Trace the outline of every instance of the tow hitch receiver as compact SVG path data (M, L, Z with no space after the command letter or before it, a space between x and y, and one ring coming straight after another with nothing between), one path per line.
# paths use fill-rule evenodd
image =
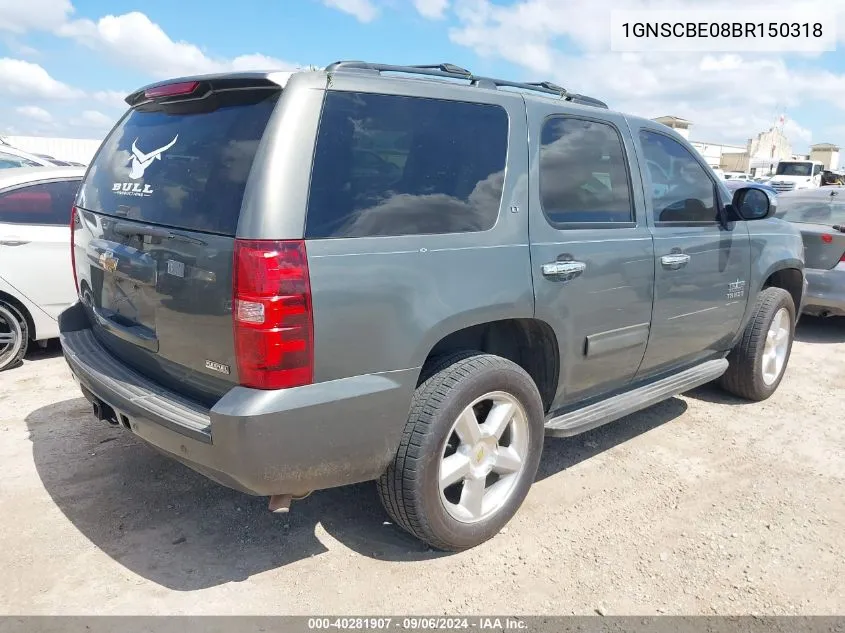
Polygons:
M93 413L99 421L105 421L112 425L119 425L116 414L112 407L98 399L94 398L92 402Z

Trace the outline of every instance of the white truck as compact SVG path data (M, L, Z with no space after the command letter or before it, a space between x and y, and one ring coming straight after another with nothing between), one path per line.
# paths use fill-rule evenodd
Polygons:
M822 183L822 172L826 169L821 161L803 160L790 160L788 161L779 161L774 174L768 184L779 193L801 189L810 189L819 188Z

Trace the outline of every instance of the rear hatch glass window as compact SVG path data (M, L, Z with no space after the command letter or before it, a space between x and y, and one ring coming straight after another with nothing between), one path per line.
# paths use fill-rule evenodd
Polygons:
M246 183L260 141L280 92L265 89L221 92L204 99L166 104L153 103L136 107L128 113L104 143L91 166L80 193L79 206L90 211L183 229L228 235L235 234Z

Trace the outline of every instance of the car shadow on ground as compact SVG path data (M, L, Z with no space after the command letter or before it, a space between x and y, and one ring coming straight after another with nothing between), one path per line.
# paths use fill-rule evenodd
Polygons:
M388 521L371 483L321 491L293 504L289 515L274 515L267 510L267 498L247 496L218 485L145 445L129 432L94 420L86 400L79 398L42 407L27 416L35 465L46 490L70 522L102 551L134 573L173 590L188 591L234 582L326 552L332 540L364 556L391 561L427 560L449 554L431 550ZM537 480L546 478L680 416L687 409L684 401L674 398L644 411L572 439L547 439Z
M825 318L803 315L799 321L796 331L795 340L803 343L820 344L840 343L845 341L845 318L841 317L827 317Z
M845 342L845 318L832 317L822 318L803 315L796 329L795 341L803 343L816 344L827 344ZM727 393L712 382L685 393L684 395L698 400L716 404L731 405L748 405L749 401ZM789 367L784 378L788 379Z
M55 358L62 355L62 350L58 339L51 339L46 342L46 347L41 347L39 344L31 342L29 346L24 360L32 362L46 359Z

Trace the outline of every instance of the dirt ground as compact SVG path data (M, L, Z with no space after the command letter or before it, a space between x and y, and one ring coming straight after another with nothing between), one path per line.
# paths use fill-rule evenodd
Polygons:
M577 438L547 440L538 479L520 513L500 535L479 548L453 556L431 551L387 522L370 484L317 493L294 505L289 516L270 515L264 498L253 498L219 487L142 445L130 433L95 422L56 349L32 355L22 367L0 375L0 565L0 612L8 614L530 614L838 614L845 608L845 320L807 320L802 321L786 378L775 396L765 403L747 405L708 386Z

